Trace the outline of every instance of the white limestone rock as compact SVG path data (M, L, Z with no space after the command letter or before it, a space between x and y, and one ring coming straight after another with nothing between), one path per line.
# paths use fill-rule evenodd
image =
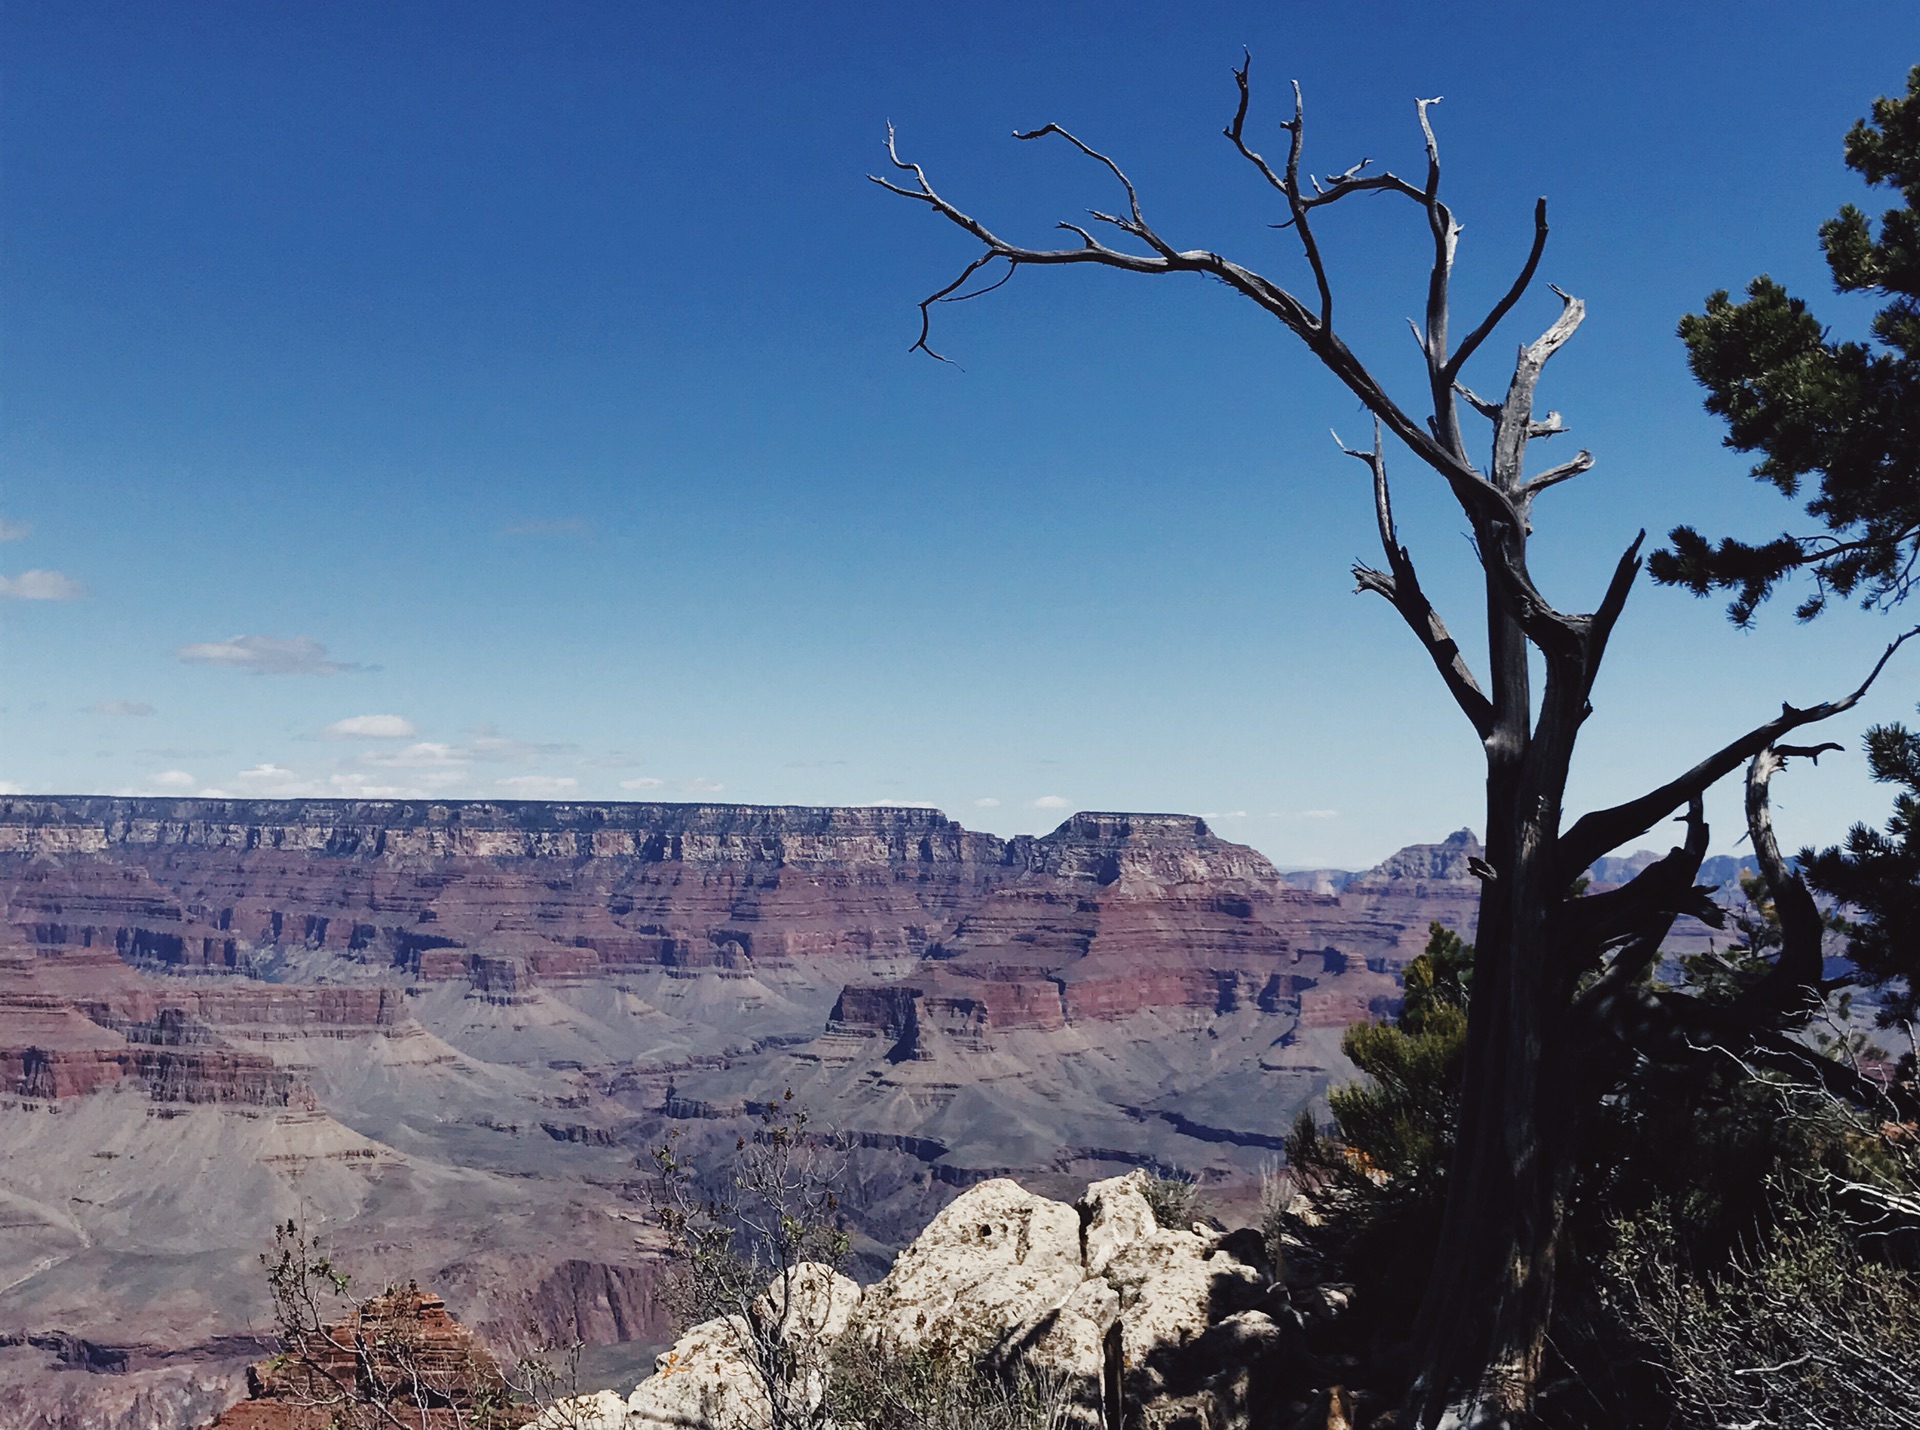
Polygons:
M1143 1192L1148 1175L1144 1170L1090 1184L1077 1204L1083 1220L1084 1271L1089 1276L1100 1276L1117 1253L1134 1243L1155 1233L1159 1228L1151 1206Z
M864 1294L859 1319L861 1332L896 1346L912 1346L930 1342L985 1349L1011 1329L1036 1326L1042 1318L1062 1307L1085 1280L1080 1248L1080 1219L1074 1208L1028 1192L1008 1178L980 1182L946 1207L898 1258L888 1275Z

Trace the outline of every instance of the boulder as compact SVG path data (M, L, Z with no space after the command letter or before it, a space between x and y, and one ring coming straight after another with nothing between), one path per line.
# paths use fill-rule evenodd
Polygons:
M1123 1177L1091 1183L1076 1205L1083 1222L1083 1262L1086 1275L1100 1276L1115 1256L1127 1247L1159 1230L1155 1215L1144 1193L1146 1172L1138 1171Z
M959 1196L900 1254L887 1276L864 1292L826 1267L806 1267L784 1290L777 1282L755 1303L755 1322L804 1339L810 1356L849 1334L901 1351L937 1349L974 1357L1009 1374L1031 1374L1065 1393L1064 1423L1091 1429L1120 1422L1140 1430L1264 1430L1278 1410L1298 1321L1254 1234L1160 1228L1145 1195L1145 1172L1093 1183L1072 1207L1029 1192L1007 1178L983 1182ZM746 1322L736 1319L704 1322L681 1339L625 1402L624 1419L581 1419L589 1430L699 1430L716 1425L759 1427L769 1423L769 1403L744 1354ZM812 1372L796 1392L809 1405L819 1405L823 1385Z
M947 1206L898 1257L890 1273L864 1295L858 1322L862 1333L901 1347L933 1342L966 1347L1032 1327L1064 1306L1086 1279L1081 1256L1080 1217L1073 1208L1029 1192L1008 1178L982 1181Z
M638 1384L628 1399L619 1430L698 1430L721 1425L766 1426L771 1420L769 1400L745 1353L750 1331L743 1317L710 1319L693 1327L655 1361L655 1373Z
M739 1315L710 1319L691 1328L656 1360L654 1372L623 1401L617 1396L576 1397L551 1410L541 1424L569 1430L707 1430L712 1427L758 1430L772 1424L771 1400L749 1354L756 1326L796 1349L804 1372L793 1392L808 1406L817 1406L824 1392L825 1362L834 1342L845 1332L863 1294L856 1283L825 1265L805 1262L784 1277L776 1276L752 1307L753 1322Z

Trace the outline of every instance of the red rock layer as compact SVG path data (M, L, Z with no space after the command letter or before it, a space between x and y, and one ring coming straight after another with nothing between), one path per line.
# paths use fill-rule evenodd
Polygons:
M636 967L725 974L828 957L916 961L915 976L886 990L849 986L835 1017L842 1029L901 1038L908 1022L962 1036L1167 1010L1292 1012L1313 1025L1357 1016L1393 998L1395 972L1424 945L1429 918L1469 927L1478 889L1464 868L1471 836L1405 852L1337 896L1291 888L1257 852L1218 838L1195 816L1078 814L1045 838L1000 839L967 831L934 810L706 806L11 798L0 801L0 943L71 961L104 954L151 970L271 973L296 954L307 978L331 956L411 981L464 980L475 997L512 1004L542 982L602 979ZM177 1043L178 1028L225 1029L248 1038L378 1031L404 1019L396 989L185 982L196 991L76 1001L91 1022L141 1042ZM68 1083L111 1074L83 1072L76 1058Z
M213 1420L207 1430L332 1430L335 1426L378 1425L400 1430L511 1430L533 1419L531 1412L514 1406L496 1362L465 1328L452 1318L440 1299L409 1286L370 1300L349 1317L299 1337L283 1354L248 1369L248 1397Z
M229 1045L222 1033L286 1035L304 1026L308 1007L320 1012L313 1029L323 1034L338 1027L322 1020L327 1010L393 1020L379 989L369 1001L359 989L167 986L148 979L109 955L77 955L66 959L0 953L0 1094L39 1101L84 1096L116 1085L131 1085L159 1102L285 1107L311 1105L311 1094L296 1075L277 1066L270 1057Z

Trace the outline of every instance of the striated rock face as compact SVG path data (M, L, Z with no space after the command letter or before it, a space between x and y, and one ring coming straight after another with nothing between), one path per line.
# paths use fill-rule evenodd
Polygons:
M0 798L0 1146L0 1333L69 1334L104 1344L206 1345L258 1322L257 1254L277 1217L317 1217L347 1266L434 1284L484 1337L534 1324L635 1361L667 1336L650 1291L658 1249L636 1217L650 1150L674 1123L700 1155L720 1166L754 1106L788 1087L856 1149L847 1203L862 1275L872 1275L951 1198L1012 1171L1055 1193L1130 1167L1181 1168L1216 1185L1251 1185L1300 1109L1350 1072L1338 1048L1345 1026L1396 1007L1399 969L1423 947L1432 918L1469 930L1478 889L1453 854L1406 854L1344 884L1298 886L1194 816L1078 813L1047 836L1003 839L966 830L936 811L637 804ZM1078 1328L1107 1325L1091 1305Z
M131 969L112 958L76 959L62 966L0 949L0 1093L31 1101L70 1099L122 1086L138 1089L156 1102L287 1108L312 1105L312 1095L295 1074L281 1067L269 1056L232 1047L221 1029L253 1030L231 1015L261 1016L259 998L202 996L215 990L145 989ZM289 989L274 1001L280 1036L298 1026L302 991ZM314 1030L324 1035L330 1025L322 1017L314 1019Z
M1194 816L1077 814L1045 838L1002 839L965 830L936 811L716 806L5 798L0 801L0 880L4 880L8 941L19 948L109 950L127 961L160 969L267 973L291 954L318 954L423 980L464 979L483 995L511 1001L537 982L591 979L638 967L735 973L827 957L931 959L951 978L976 978L988 967L1000 989L928 994L944 1021L1046 1027L1068 1018L1118 1016L1170 1001L1197 1008L1262 992L1237 963L1309 945L1319 925L1350 926L1339 900L1290 888L1258 853L1220 839ZM1351 928L1371 953L1397 953L1403 931L1376 917ZM1157 971L1150 983L1127 975L1144 964ZM1068 963L1081 965L1071 978L1048 979ZM268 999L257 1022L277 1021Z

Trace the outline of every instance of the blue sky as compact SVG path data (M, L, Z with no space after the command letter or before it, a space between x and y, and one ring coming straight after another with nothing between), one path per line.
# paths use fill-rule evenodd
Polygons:
M1476 744L1384 603L1351 594L1350 562L1374 549L1364 474L1327 436L1362 433L1357 407L1269 320L1202 283L1041 271L939 317L952 368L909 354L917 301L971 256L963 238L869 184L888 120L949 195L1021 236L1116 196L1063 146L1015 145L1008 133L1055 119L1123 159L1164 232L1300 281L1265 195L1220 136L1242 45L1254 52L1257 128L1273 148L1286 79L1306 87L1313 167L1418 166L1412 99L1432 95L1462 240L1462 302L1496 293L1522 255L1533 196L1548 195L1555 235L1541 276L1585 297L1592 315L1546 385L1598 469L1541 502L1536 570L1561 605L1587 609L1632 532L1686 520L1770 535L1789 517L1703 412L1672 328L1708 291L1772 271L1845 331L1865 314L1828 296L1814 229L1859 187L1839 162L1843 131L1920 56L1920 10L1910 5L1700 4L1479 4L1147 5L11 3L0 14L0 590L0 781L19 791L708 799L804 803L933 802L975 828L1042 831L1074 808L1192 810L1286 864L1358 864L1480 818ZM1569 809L1632 795L1775 708L1850 689L1892 624L1852 610L1797 628L1784 604L1742 634L1709 602L1643 585L1610 648ZM1397 382L1411 377L1421 233L1385 200L1326 226L1354 342ZM1473 628L1472 558L1446 499L1404 459L1396 498L1422 574L1458 627ZM1824 841L1887 804L1851 753L1779 782L1782 837ZM1913 710L1920 657L1905 657L1836 739ZM1553 315L1544 291L1488 349L1482 380ZM1740 832L1731 795L1713 806L1719 849Z

